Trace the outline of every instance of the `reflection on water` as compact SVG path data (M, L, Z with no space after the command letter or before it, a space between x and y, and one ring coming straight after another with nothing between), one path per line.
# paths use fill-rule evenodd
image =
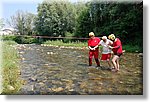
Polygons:
M142 94L143 92L143 83L142 79L143 67L142 63L143 61L142 56L136 53L125 53L120 60L120 71L116 73L112 72L106 68L107 64L103 62L101 62L102 68L97 69L94 60L93 61L93 66L91 67L88 66L88 50L76 49L71 49L56 47L47 47L39 45L18 45L17 48L21 57L21 77L23 81L23 85L20 91L20 94L51 94L49 95L56 94L54 95L61 94L82 95L91 94L96 94L101 95L101 94L105 95L110 94Z

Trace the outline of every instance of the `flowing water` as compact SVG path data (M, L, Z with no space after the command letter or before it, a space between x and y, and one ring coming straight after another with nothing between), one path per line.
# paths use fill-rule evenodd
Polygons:
M23 80L23 84L21 90L20 89L20 94L39 94L44 95L42 94L55 95L95 95L128 94L143 94L143 58L141 54L135 53L124 53L120 60L120 71L116 73L115 72L111 72L107 67L107 63L103 62L101 62L102 68L98 68L94 67L96 66L94 59L93 60L93 66L91 67L88 66L88 50L86 49L79 49L59 47L48 46L44 46L32 44L28 45L17 45L17 48L19 51L20 56L21 60L20 62L21 78Z

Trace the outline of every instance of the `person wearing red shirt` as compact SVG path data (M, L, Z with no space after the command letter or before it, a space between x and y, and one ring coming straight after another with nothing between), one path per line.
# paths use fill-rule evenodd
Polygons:
M89 66L92 66L92 59L93 55L96 62L98 68L99 66L100 68L100 63L98 57L99 59L98 55L99 57L99 47L97 45L99 44L100 40L97 36L96 38L93 32L90 32L89 35L90 39L88 41L89 55Z
M114 34L111 34L111 36L110 34L108 38L113 41L113 45L108 47L111 49L112 49L112 50L114 54L112 61L114 67L115 68L111 70L117 72L115 71L119 71L119 59L123 52L122 51L122 46L121 42L119 38L116 38Z

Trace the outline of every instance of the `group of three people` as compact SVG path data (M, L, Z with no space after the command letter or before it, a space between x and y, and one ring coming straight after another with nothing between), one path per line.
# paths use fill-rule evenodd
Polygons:
M102 39L101 39L97 37L96 38L93 32L90 32L89 35L90 39L88 40L89 56L89 66L92 66L92 57L94 56L97 66L100 67L99 54L99 46L102 46L103 48L101 59L102 60L107 61L109 66L110 67L112 71L116 72L119 71L119 59L122 54L122 46L121 42L119 38L116 38L114 34L110 34L108 37L108 40L106 36L103 36ZM112 69L110 60L111 56L111 53L113 50L113 55L114 53L112 60L113 67Z

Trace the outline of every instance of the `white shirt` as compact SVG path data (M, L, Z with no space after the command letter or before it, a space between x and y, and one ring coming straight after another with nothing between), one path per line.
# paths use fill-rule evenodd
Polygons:
M112 51L109 47L112 42L112 40L111 42L108 38L105 43L102 39L99 44L103 47L102 55L103 54L107 54L112 52L110 51Z

